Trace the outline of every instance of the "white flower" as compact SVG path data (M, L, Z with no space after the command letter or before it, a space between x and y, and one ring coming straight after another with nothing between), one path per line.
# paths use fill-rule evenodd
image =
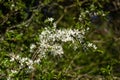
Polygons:
M96 16L99 14L95 12L93 13L95 17Z
M22 63L28 60L28 58L22 58L21 61Z
M20 59L20 56L18 55L16 55L15 59Z
M88 47L92 47L94 45L92 43L88 43Z
M31 66L28 66L29 69L34 70L35 68L34 67L30 65Z
M30 59L28 60L30 64L33 64L33 60Z
M96 49L97 49L96 45L93 45L93 48Z
M15 7L14 3L13 5L12 3L11 7Z
M86 9L86 13L89 13L88 9L87 11Z
M41 34L39 36L40 44L39 42L40 47L39 45L40 48L38 53L42 54L42 56L45 56L45 53L50 51L53 55L62 55L64 52L62 48L62 45L59 44L60 41L62 43L67 42L69 41L73 43L75 42L75 38L82 42L83 37L84 39L85 30L82 30L80 31L76 29L71 30L73 29L57 29L55 28L51 30L50 28L50 30L46 28L45 29L45 30L41 32Z
M53 22L54 18L48 18L48 21Z
M96 45L95 45L92 43L88 43L88 47L90 47L94 49L97 49Z
M39 62L40 64L40 61L42 60L38 59L33 62L38 64Z
M35 44L31 44L30 49L32 49L36 47L36 45Z
M13 73L13 74L18 72L19 71L13 70L10 71Z
M88 26L86 30L88 31L90 28Z
M13 62L11 61L15 61L15 58L13 56L10 61Z
M36 46L35 44L31 44L30 48L30 52L34 52L33 51Z
M104 12L102 15L103 16L105 16Z
M79 21L82 21L83 20L80 14L79 19Z
M62 55L64 53L63 50L62 46L57 44L54 45L50 48L52 48L51 51L53 55Z
M28 66L33 65L33 60L30 60L29 58L29 60L25 62Z
M55 29L56 27L56 23L54 21L53 26Z

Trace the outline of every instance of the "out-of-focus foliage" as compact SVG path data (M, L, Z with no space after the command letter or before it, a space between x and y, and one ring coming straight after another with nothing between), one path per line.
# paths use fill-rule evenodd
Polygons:
M120 23L120 0L15 0L0 0L0 57L0 79L17 80L24 80L22 79L29 80L59 80L63 79L64 80L83 80L96 79L94 80L103 79L101 80L108 79L108 80L115 79L120 79L120 50L119 52L120 46L120 27L119 29Z

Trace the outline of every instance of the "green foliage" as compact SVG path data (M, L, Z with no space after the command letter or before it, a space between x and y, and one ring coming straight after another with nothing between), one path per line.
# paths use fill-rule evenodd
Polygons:
M111 80L116 78L119 79L120 61L120 51L119 53L120 46L119 35L114 32L114 30L116 27L119 31L117 24L109 24L107 17L111 12L104 10L105 5L109 4L109 0L100 0L102 1L96 0L89 1L69 0L42 0L44 1L38 0L20 0L16 1L12 0L0 0L0 57L0 80L7 80L5 79L12 80L52 80L75 80L79 79L81 80L96 79L94 80L102 79L106 79ZM113 25L115 28L113 30ZM115 18L112 20L115 20L116 16Z

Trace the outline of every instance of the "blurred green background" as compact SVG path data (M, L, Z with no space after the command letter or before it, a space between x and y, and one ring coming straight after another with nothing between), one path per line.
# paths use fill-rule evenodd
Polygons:
M41 64L36 66L36 71L35 71L33 76L30 74L26 74L25 71L24 71L18 75L14 75L13 79L17 80L21 79L21 80L25 79L26 80L92 80L119 80L120 74L120 1L118 0L17 0L19 1L13 0L0 0L0 57L0 79L2 80L6 80L6 75L10 74L6 73L9 68L11 69L14 64L12 66L9 60L8 54L12 53L13 52L29 58L33 55L29 53L29 46L33 43L37 42L39 33L46 27L51 27L49 23L45 23L45 20L50 17L54 18L54 20L57 26L57 29L66 28L77 29L88 28L89 26L90 30L86 33L85 37L86 35L85 41L87 42L88 41L92 42L97 45L98 49L94 51L93 49L84 50L80 44L77 44L81 46L75 51L73 48L73 45L69 42L64 44L63 47L65 54L61 57L49 55L44 59L42 60Z

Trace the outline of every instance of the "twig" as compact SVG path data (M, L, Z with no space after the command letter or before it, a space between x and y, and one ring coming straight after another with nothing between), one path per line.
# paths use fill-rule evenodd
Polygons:
M58 19L55 23L56 23L56 25L62 20L64 16L67 12L68 9L76 6L76 4L72 4L72 5L67 6L64 8L64 12Z

